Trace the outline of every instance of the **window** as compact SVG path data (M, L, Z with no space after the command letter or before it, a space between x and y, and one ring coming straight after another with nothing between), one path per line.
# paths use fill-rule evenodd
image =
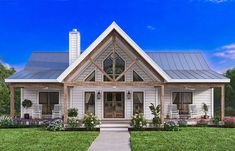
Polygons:
M42 114L52 114L52 110L54 109L54 105L57 104L59 104L59 92L39 92L39 104L42 104Z
M95 81L95 71L94 71L84 80L87 81Z
M85 114L90 113L91 113L95 114L95 92L85 92Z
M173 92L172 96L173 100L173 104L177 104L177 107L181 115L182 114L188 114L189 111L188 106L188 105L193 103L192 100L192 92Z
M116 53L114 53L115 57L114 55L115 61L113 61L113 57L112 55L114 54L112 54L105 59L103 63L103 68L106 73L112 78L116 78L123 72L124 72L125 68L125 61ZM125 77L124 75L117 81L124 81ZM110 81L105 75L104 76L104 81ZM113 63L115 63L114 68L115 68L114 72L113 70ZM115 76L116 77L113 77L113 72Z
M143 113L143 108L144 94L143 92L133 92L133 114L139 113Z
M134 70L133 72L133 81L144 81Z

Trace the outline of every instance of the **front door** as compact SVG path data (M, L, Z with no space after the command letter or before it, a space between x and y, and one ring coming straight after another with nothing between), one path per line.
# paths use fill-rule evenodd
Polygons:
M104 118L124 118L124 92L104 92Z

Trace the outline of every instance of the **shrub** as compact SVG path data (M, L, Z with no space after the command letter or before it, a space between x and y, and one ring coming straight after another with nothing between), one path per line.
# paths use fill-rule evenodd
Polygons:
M68 117L77 117L78 113L78 109L74 108L70 108L69 110L68 108Z
M235 120L225 120L224 123L224 127L229 128L235 128Z
M179 131L179 127L177 123L173 121L167 121L169 122L165 122L164 125L164 130L169 131Z
M187 121L183 120L179 120L181 121L178 121L178 126L181 127L187 127L188 126Z
M12 125L12 121L10 117L6 116L2 116L4 117L1 117L0 122L0 127L5 127L3 128L10 127Z
M137 129L142 129L145 125L146 127L147 122L145 118L143 113L139 113L135 114L133 117L132 115L131 124L130 125Z
M22 102L22 106L25 108L30 108L32 105L32 101L27 99L26 99Z
M153 126L157 127L158 126L161 124L161 120L159 116L160 112L160 105L159 105L155 107L153 103L152 102L150 107L149 105L149 107L151 111L153 116L154 116L152 120L152 122Z
M79 126L80 122L79 121L76 117L69 117L68 120L68 124L71 128L75 128Z
M219 126L219 123L221 120L220 116L215 116L212 121L213 121L214 125Z
M91 113L87 114L85 114L83 119L83 123L85 127L86 128L90 130L96 128L94 127L100 124L100 122L97 116L96 116Z
M46 129L50 131L60 131L64 130L64 124L62 120L61 119L58 119L51 121L47 127Z

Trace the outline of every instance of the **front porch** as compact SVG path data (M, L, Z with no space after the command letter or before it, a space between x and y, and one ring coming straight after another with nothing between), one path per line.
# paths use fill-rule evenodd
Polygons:
M145 95L152 96L148 93L150 92L156 96L151 100L157 105L159 104L161 107L160 116L162 121L164 121L164 118L200 118L191 116L193 115L180 114L175 116L175 114L169 115L169 111L175 111L173 110L169 110L169 106L173 105L172 98L169 98L169 89L173 91L173 89L186 89L192 91L196 91L196 89L209 89L217 87L221 87L221 120L225 119L224 118L224 84L162 84L155 82L92 82L78 82L76 83L67 83L63 84L59 83L10 83L10 95L11 117L14 117L14 88L32 89L32 91L37 90L37 96L34 96L37 101L33 103L33 108L32 114L38 112L38 115L34 115L33 118L52 118L63 117L65 123L67 122L68 116L68 108L72 107L76 107L76 103L69 101L78 93L83 93L88 90L94 90L91 88L98 89L94 87L103 88L103 90L98 91L94 91L96 95L95 96L95 103L96 101L95 110L96 114L100 114L99 118L105 122L104 112L103 99L104 92L110 90L110 88L118 88L123 89L124 95L125 96L124 103L125 107L124 114L124 118L121 118L121 120L130 120L133 110L133 91L139 91L138 87L139 88L145 88ZM59 101L53 104L49 107L51 111L46 113L51 113L42 115L43 111L42 106L39 102L39 92L59 92ZM151 120L151 114L148 110L150 97L145 98L143 111L147 119ZM81 105L80 118L85 114L84 105ZM89 87L83 91L74 91L77 90L81 90L80 87ZM129 100L127 97L127 92L130 92L131 97ZM101 98L98 98L98 93L101 93ZM213 109L211 106L211 115L213 115ZM118 118L113 118L110 120L118 120ZM193 104L198 100L194 100ZM82 101L79 103L83 104L84 102ZM75 92L72 95L71 91ZM132 89L136 87L136 90ZM116 89L111 91L117 91ZM129 104L125 103L129 101ZM213 107L213 101L211 105ZM128 114L126 113L128 110ZM99 104L96 103L99 102Z

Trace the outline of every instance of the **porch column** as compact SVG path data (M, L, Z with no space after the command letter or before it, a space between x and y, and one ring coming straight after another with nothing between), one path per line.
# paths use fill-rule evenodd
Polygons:
M64 85L64 124L67 124L68 114L68 87L65 83Z
M164 121L164 85L161 85L160 88L160 117L162 124Z
M225 120L224 119L224 107L225 93L225 85L222 85L221 88L221 121Z
M14 118L14 101L15 103L14 96L14 88L11 84L10 87L10 117L13 118Z

